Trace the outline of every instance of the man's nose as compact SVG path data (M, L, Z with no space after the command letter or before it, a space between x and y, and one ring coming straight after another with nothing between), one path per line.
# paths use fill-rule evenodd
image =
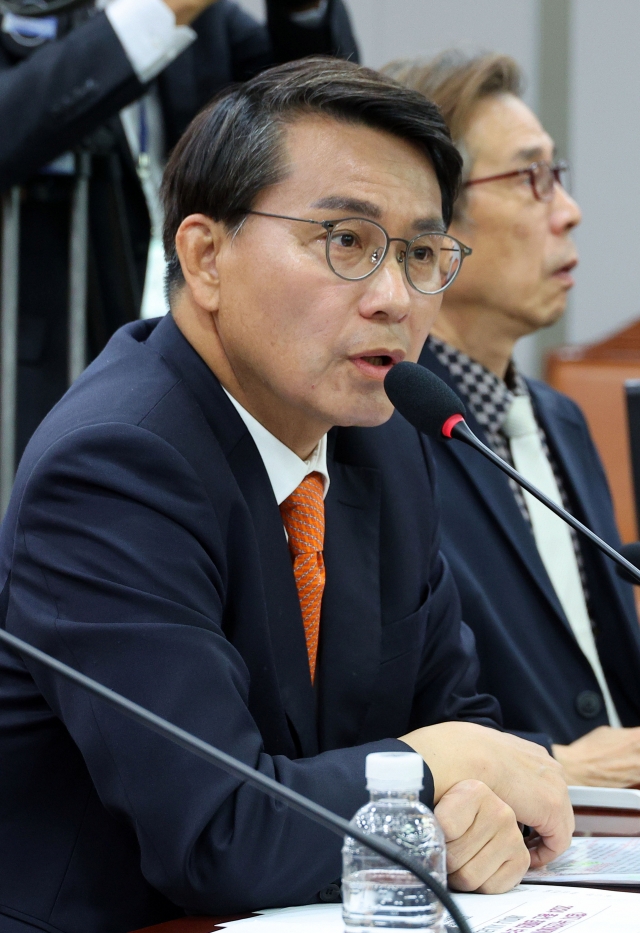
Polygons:
M582 217L581 211L577 203L569 193L561 185L556 184L552 203L551 224L554 233L564 233L578 225L581 221Z
M385 316L394 322L403 320L409 312L411 304L411 295L412 289L406 277L404 266L405 258L399 248L391 244L387 255L382 263L366 281L368 286L360 305L360 311L366 317ZM397 258L402 255L402 262Z

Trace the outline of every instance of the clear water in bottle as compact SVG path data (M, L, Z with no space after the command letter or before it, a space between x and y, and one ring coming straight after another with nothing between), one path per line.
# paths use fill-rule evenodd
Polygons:
M368 933L376 929L391 931L423 930L438 933L444 932L444 911L437 899L415 876L363 846L348 836L343 847L343 874L342 878L343 918L347 933ZM442 832L432 812L419 801L419 794L423 780L423 760L417 753L374 753L367 757L366 769L367 785L371 795L370 802L359 810L351 822L368 834L380 835L406 849L445 886L446 880L445 845Z

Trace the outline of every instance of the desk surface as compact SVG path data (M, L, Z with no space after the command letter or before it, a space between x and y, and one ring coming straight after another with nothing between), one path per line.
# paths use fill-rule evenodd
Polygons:
M575 808L576 824L575 836L640 836L640 814L629 811L586 808ZM216 919L209 917L192 917L173 921L146 928L134 933L212 933L216 928ZM218 918L218 923L239 918L239 917ZM626 889L639 893L639 889Z

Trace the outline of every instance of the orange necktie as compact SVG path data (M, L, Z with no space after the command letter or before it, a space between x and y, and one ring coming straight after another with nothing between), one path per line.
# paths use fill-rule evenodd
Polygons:
M293 570L301 606L312 684L314 680L317 655L321 605L325 582L325 570L323 557L324 531L325 524L323 495L324 485L322 476L314 471L306 477L288 498L281 503L280 509L284 525L288 535L289 548L293 558Z

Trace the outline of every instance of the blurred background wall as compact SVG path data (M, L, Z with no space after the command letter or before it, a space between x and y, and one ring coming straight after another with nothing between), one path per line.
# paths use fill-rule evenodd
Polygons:
M564 344L596 341L640 315L640 98L640 4L635 0L618 0L604 5L600 0L446 0L345 0L353 18L364 64L377 67L396 57L432 54L452 46L509 53L518 60L527 78L526 98L556 141L559 156L569 158L572 166L572 190L584 213L583 222L576 234L581 260L576 284L565 318L550 330L520 342L517 353L521 367L530 375L539 375L544 349ZM262 15L263 0L240 0L256 16Z

